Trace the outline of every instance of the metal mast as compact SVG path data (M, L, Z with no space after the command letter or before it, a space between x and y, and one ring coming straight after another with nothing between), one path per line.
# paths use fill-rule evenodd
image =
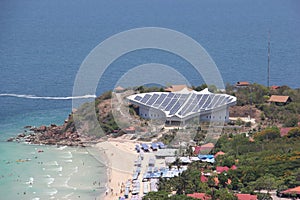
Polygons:
M269 89L270 85L270 31L269 29L268 36L268 75L267 79L269 79L267 81L267 85Z

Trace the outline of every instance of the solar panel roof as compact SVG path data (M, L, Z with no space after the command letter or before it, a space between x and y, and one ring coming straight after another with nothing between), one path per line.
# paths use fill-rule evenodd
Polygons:
M148 106L152 108L158 109L164 112L167 117L176 116L182 118L187 116L191 114L199 113L218 108L236 101L236 98L226 94L217 94L211 93L206 89L200 92L192 91L187 92L189 93L171 92L158 92L144 93L132 95L127 98L134 103L139 103L137 104Z

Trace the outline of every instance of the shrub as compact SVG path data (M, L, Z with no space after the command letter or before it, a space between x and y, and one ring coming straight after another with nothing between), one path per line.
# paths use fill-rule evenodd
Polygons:
M290 116L286 118L283 126L286 127L293 127L297 126L298 121L298 117L295 115L291 115L293 116Z
M300 137L300 128L298 127L296 128L294 128L289 131L287 135L288 138L291 138Z
M272 140L276 138L279 138L280 136L280 129L279 131L278 127L270 127L268 128L267 128L259 132L254 135L254 138L260 140Z

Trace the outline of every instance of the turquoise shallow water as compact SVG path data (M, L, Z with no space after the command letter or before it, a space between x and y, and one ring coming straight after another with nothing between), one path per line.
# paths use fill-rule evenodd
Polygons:
M39 199L84 199L88 200L93 199L101 199L100 196L106 191L107 173L106 168L98 150L91 148L78 148L64 147L32 145L20 143L11 143L5 142L7 138L14 136L24 131L23 127L27 125L39 126L42 125L49 125L50 123L61 124L71 111L67 108L63 109L55 109L47 110L43 109L30 112L20 112L5 118L0 125L0 193L3 194L3 199L11 200L20 199L24 200ZM44 152L38 153L39 150Z
M100 199L99 195L103 193L106 189L106 181L107 179L105 166L99 156L99 152L91 148L81 148L61 147L34 145L11 143L6 143L2 142L0 145L1 158L0 163L0 193L5 195L5 199L92 199Z
M66 108L65 108L60 109L40 110L36 110L29 112L23 112L23 110L21 110L13 115L9 115L4 118L0 123L0 141L5 141L10 137L14 136L19 133L21 133L24 131L24 127L28 125L33 126L50 125L51 123L59 125L63 124L65 118L66 119L67 118L69 113L70 113L70 109Z

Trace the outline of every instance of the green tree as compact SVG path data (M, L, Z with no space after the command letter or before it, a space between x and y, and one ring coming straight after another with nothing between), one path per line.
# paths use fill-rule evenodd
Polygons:
M277 181L273 175L267 174L261 177L256 180L256 184L255 189L259 190L259 191L264 189L265 190L269 191L267 192L269 193L272 189L276 189L278 185Z
M215 181L213 177L214 176L209 176L208 179L207 183L209 187L213 187L217 184L215 184Z
M262 131L255 134L254 133L254 138L260 140L272 140L276 138L279 138L280 136L280 131L278 127L271 127L267 128L263 130Z
M223 166L231 167L231 166L235 164L235 160L233 156L225 156L225 158L223 160Z
M217 92L218 90L216 86L214 85L208 85L208 90L213 93Z
M236 121L236 125L240 126L244 124L244 121L241 120L241 118L238 118Z
M144 93L145 91L145 87L144 86L139 86L137 89L137 91L141 92L139 93Z
M232 193L227 190L229 189L223 188L220 189L216 191L214 199L231 200L237 200L238 198Z
M289 131L287 135L288 138L293 138L300 137L300 128L298 127L296 128L294 128Z
M194 90L199 91L200 91L208 87L207 84L202 84L202 85L195 87L193 87Z
M218 175L219 184L224 188L227 186L228 179L224 172Z
M169 199L168 194L167 192L163 191L159 191L157 192L150 192L141 199L146 200L167 200Z
M291 115L291 114L289 115L285 118L284 125L282 126L287 127L293 127L297 126L298 120L298 116L297 114Z
M186 196L187 195L177 195L173 196L170 196L169 199L172 200L196 200L194 198Z
M258 200L272 200L272 196L271 198L270 194L262 193L260 193L256 196L258 196Z

